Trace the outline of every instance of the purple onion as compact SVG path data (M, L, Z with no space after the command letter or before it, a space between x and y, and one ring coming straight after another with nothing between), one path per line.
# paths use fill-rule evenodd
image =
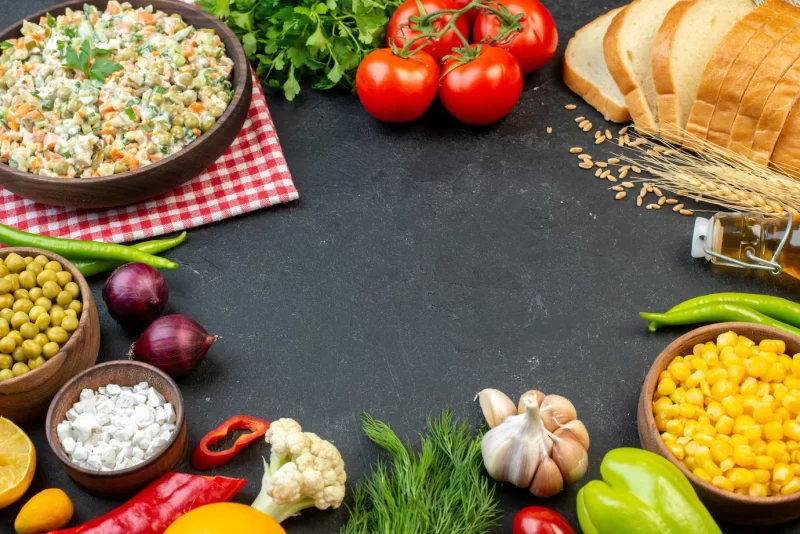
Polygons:
M152 267L142 263L129 263L118 268L111 274L104 285L102 295L111 316L123 326L143 326L148 324L162 313L168 302L168 289L166 281L160 273Z
M185 316L176 314L161 317L148 326L136 342L132 345L128 354L129 358L145 362L162 370L172 377L184 376L198 366L211 346L217 341L218 337L210 335L200 324Z

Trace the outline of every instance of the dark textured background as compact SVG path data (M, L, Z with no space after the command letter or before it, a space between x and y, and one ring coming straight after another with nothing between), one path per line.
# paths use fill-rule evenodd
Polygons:
M402 436L415 440L427 414L451 405L458 415L480 421L480 410L472 400L478 390L494 386L516 397L532 387L571 398L591 434L590 468L584 481L599 477L600 459L611 448L638 445L635 420L637 398L643 377L655 356L678 332L649 334L636 312L646 309L662 310L685 298L715 291L755 291L796 298L800 283L716 272L688 255L693 220L670 212L637 210L631 199L620 203L592 173L578 169L569 147L592 142L572 121L579 113L602 125L602 119L566 89L559 76L562 50L576 28L621 2L547 1L560 29L559 55L548 67L527 78L520 103L507 119L487 128L467 128L453 121L437 105L419 123L388 127L369 118L353 95L304 91L292 104L270 94L268 100L288 163L301 195L301 201L191 231L186 243L169 255L183 266L165 275L170 285L169 311L188 314L222 337L200 369L179 382L185 397L191 445L225 418L242 412L266 418L293 417L306 429L334 442L343 453L351 485L362 477L380 453L361 433L358 416L363 410L388 423ZM46 487L62 487L75 502L75 525L114 508L119 502L92 497L71 482L47 447L42 420L23 425L37 446L39 465L29 496ZM528 503L554 507L576 526L574 487L547 501L538 501L525 491L509 487L500 490L506 525L495 532L508 532L515 513ZM237 500L250 503L261 485L263 441L215 472L250 480ZM99 361L123 358L133 339L108 317L100 295L101 279L91 283L100 309L103 341ZM283 525L293 534L336 533L347 512L334 512L309 511ZM46 0L0 0L0 27L55 2ZM0 531L8 532L21 503L0 513ZM800 532L800 523L768 530L779 533ZM723 526L726 534L766 531ZM564 111L565 103L579 103L577 112Z

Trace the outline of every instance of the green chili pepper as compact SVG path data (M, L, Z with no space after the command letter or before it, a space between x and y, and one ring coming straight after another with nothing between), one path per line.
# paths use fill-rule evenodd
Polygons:
M701 323L736 322L743 322L759 324L783 330L796 336L800 336L800 329L771 318L751 308L733 303L718 302L706 304L678 311L665 313L654 313L642 312L638 315L644 319L654 322L658 325L674 326Z
M583 534L721 534L721 530L697 496L691 485L678 468L662 457L644 450L629 448L618 448L607 453L599 469L603 480L590 481L577 494L577 514Z
M85 276L90 276L111 271L127 263L115 260L102 260L98 261L84 260L70 260L77 269ZM185 231L173 238L168 239L147 241L131 245L131 247L149 254L157 254L171 249L184 242L187 235Z
M178 264L167 259L152 255L123 245L89 241L71 240L38 235L25 232L0 224L0 242L13 246L32 247L47 250L71 259L84 259L93 260L104 259L131 262L141 262L156 268L173 270L178 268Z
M687 300L671 308L667 313L679 311L701 305L723 302L747 306L765 315L796 327L800 328L800 304L786 299L767 295L740 293L715 293ZM660 326L656 323L650 323L649 331L654 331Z

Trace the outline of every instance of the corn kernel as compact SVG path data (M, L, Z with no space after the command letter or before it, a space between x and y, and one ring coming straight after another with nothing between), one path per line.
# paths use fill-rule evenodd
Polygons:
M747 495L748 490L745 488L736 488L733 492L739 495Z
M706 447L710 446L713 441L713 437L703 433L697 432L693 437L694 442L699 446L706 446Z
M734 432L739 434L743 434L747 428L752 427L755 423L753 417L746 415L741 415L735 419Z
M748 489L748 495L755 497L766 497L768 493L767 492L767 487L762 483L756 483L751 485Z
M750 446L754 454L759 455L764 455L766 452L767 442L760 438L750 441Z
M768 382L761 380L763 381L759 381L755 395L758 397L764 397L770 393L770 385Z
M800 423L794 420L787 420L783 422L783 428L784 436L792 440L800 440Z
M733 484L735 488L746 488L755 482L754 475L749 470L741 468L733 468L725 475Z
M705 374L705 378L708 382L712 386L721 380L727 379L729 374L727 370L722 368L714 368Z
M751 376L746 377L740 387L740 392L744 395L752 395L756 393L757 388L758 384L758 380Z
M683 423L678 419L671 419L666 421L666 432L664 433L669 433L678 436L683 435L684 427Z
M732 456L733 450L730 444L716 438L709 447L713 460L718 463Z
M710 475L703 469L698 467L693 470L693 474L702 480L710 483L712 479L711 475Z
M785 408L781 406L782 407L775 409L775 414L780 421L788 420L793 418L790 412Z
M782 487L780 491L781 495L786 495L794 493L800 490L800 478L796 477L793 478Z
M753 394L743 396L744 413L751 415L756 407L761 401L761 396Z
M800 476L800 463L794 463L790 464L793 469L796 476Z
M751 353L749 347L745 346L741 344L737 344L733 349L735 354L740 358L745 359L749 357Z
M705 379L704 379L700 381L700 385L699 387L702 393L707 399L704 400L709 403L712 399L708 397L712 397L711 392L711 387Z
M680 406L673 403L669 405L664 407L661 411L667 417L671 418L678 417L680 412Z
M693 420L688 420L684 425L683 435L691 437L697 432L697 427L698 423Z
M759 342L758 346L761 351L771 352L775 353L779 353L777 341L773 340L763 340Z
M697 466L697 464L694 458L694 457L687 456L683 461L683 463L689 471L693 471Z
M737 341L737 345L740 345L744 346L748 348L753 347L755 346L755 342L744 336L739 336L738 340Z
M713 462L709 461L700 466L710 475L712 476L718 476L723 474L722 470Z
M664 432L660 434L662 439L665 443L668 442L676 442L677 438L676 436L668 432Z
M782 406L782 402L789 394L789 390L782 384L774 384L774 389L773 387L772 393L774 397L777 404Z
M657 393L663 396L667 396L673 393L676 389L676 385L673 379L671 377L661 380L658 384L657 389Z
M794 451L790 453L791 461L794 463L800 464L800 451Z
M669 394L670 399L675 403L679 403L683 402L683 397L685 393L685 389L680 386L676 388L676 390L670 396Z
M746 371L744 364L737 357L732 364L728 366L728 379L732 384L739 385L745 377Z
M764 423L763 431L765 438L769 440L779 440L783 438L783 424L779 421L771 421L765 424Z
M685 437L683 436L678 438L675 442L684 447L693 441L691 437Z
M794 440L791 439L786 441L786 448L787 452L791 454L795 451L800 450L800 443Z
M741 434L735 434L731 436L730 442L731 446L735 448L737 446L744 445L749 446L749 442L746 437Z
M800 389L800 377L793 375L787 375L783 382L786 387L790 389Z
M677 362L674 360L667 368L670 372L675 380L682 382L686 380L691 374L689 367L682 361Z
M751 469L756 483L764 484L768 483L771 479L771 470L763 469Z
M800 377L800 354L796 354L793 358L791 367L790 371L792 375L796 377Z
M711 482L714 486L724 490L730 491L734 491L734 486L732 482L727 478L723 476L717 476L713 477Z
M680 416L687 419L693 419L696 415L696 406L687 402L680 404Z
M739 395L735 396L731 396L724 398L721 402L728 416L735 418L743 414L744 412L743 400L742 396Z
M711 395L715 400L720 401L729 396L734 394L735 385L727 380L726 378L721 378L712 385L710 391ZM719 368L717 371L721 371Z
M699 447L697 443L695 441L691 441L685 445L684 448L686 455L692 457L696 454L697 448Z
M672 405L674 403L670 399L666 397L662 397L653 402L652 406L654 415L659 413L663 411L668 406Z
M766 402L763 402L754 408L753 414L753 418L757 424L764 424L773 420L773 412L772 405Z
M720 360L724 362L733 361L731 360L736 360L740 362L742 361L735 353L733 346L724 346L720 352ZM726 367L729 364L725 363Z
M693 356L689 359L688 363L690 367L697 371L701 371L704 373L708 371L708 366L705 361L701 356Z
M772 481L778 485L782 487L788 483L795 476L794 471L791 466L785 463L777 463L773 469Z
M729 331L721 334L717 337L716 345L721 348L730 346L734 346L738 340L738 336L734 331Z
M779 354L778 359L779 363L781 363L788 373L791 372L792 360L792 358L785 354Z
M787 451L786 443L782 441L773 440L773 441L768 442L766 453L768 455L779 461Z
M704 413L703 412L699 412L697 419L696 419L699 424L704 425L710 425L710 420L708 416Z
M702 408L703 406L703 394L700 389L695 388L691 388L686 392L686 396L685 400L689 403Z
M764 376L767 371L769 366L767 361L763 356L758 355L752 357L745 361L745 366L748 374L752 377L760 378Z
M784 381L787 375L787 369L779 362L777 361L772 364L772 371L771 380L772 382L781 383Z
M720 403L716 401L711 401L706 407L706 413L710 421L716 423L724 414L724 409Z
M755 425L748 427L744 430L743 434L748 441L753 441L761 438L762 434L760 425Z
M683 460L685 456L684 448L677 444L667 444L667 449L679 460Z
M728 458L720 462L719 467L722 472L726 472L732 468L735 467L735 463L733 459L732 458Z
M660 433L666 431L666 424L667 420L663 413L658 413L654 418L656 426Z
M757 469L768 469L770 470L774 468L775 464L775 459L770 456L766 455L757 455L755 458L754 467Z
M781 403L791 414L797 415L800 411L800 397L791 394L787 394L783 399Z
M753 464L755 460L755 456L752 451L749 445L738 445L734 447L733 459L736 465L743 467L749 467Z
M705 346L705 345L701 343L693 346L693 348L692 352L694 356L701 356Z
M694 455L695 460L698 465L702 466L706 462L712 459L709 447L707 446L698 446Z
M685 380L684 385L691 390L691 388L697 388L704 377L704 373L701 371L695 371Z

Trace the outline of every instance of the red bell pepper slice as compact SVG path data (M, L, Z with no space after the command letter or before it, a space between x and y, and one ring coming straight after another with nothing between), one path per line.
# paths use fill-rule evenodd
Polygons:
M192 465L195 469L204 470L215 468L225 464L249 444L264 436L270 426L269 422L254 417L243 415L238 415L229 419L217 428L211 431L203 437L193 452L191 460ZM239 436L230 448L218 451L213 451L209 448L214 445L236 430L250 430L250 433Z
M513 534L574 534L574 531L565 518L556 512L547 508L538 506L530 506L522 509L516 516L513 523Z
M170 472L148 485L129 501L108 513L78 527L50 532L49 534L163 534L167 527L184 514L203 505L230 501L246 483L246 480L223 477L210 477Z

